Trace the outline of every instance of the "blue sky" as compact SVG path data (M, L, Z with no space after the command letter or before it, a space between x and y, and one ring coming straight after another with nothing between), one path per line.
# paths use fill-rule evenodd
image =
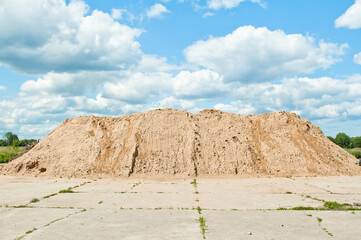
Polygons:
M207 107L242 114L256 114L275 111L285 111L294 112L320 126L325 134L334 136L339 132L345 132L351 136L361 136L361 4L361 0L327 1L295 0L164 0L102 0L75 1L53 0L0 0L0 136L11 130L22 138L41 138L67 118L86 115L113 116L168 107L187 110L195 113Z

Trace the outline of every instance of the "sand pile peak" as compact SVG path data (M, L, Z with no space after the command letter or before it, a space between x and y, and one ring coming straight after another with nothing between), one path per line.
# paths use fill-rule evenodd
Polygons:
M203 110L196 114L174 109L160 109L142 113L130 114L115 118L97 117L93 116L72 118L65 121L48 135L30 151L21 157L6 165L0 170L1 174L38 175L65 177L124 176L137 175L175 175L179 176L216 175L240 175L244 176L267 175L279 176L292 175L352 175L361 173L355 158L329 140L318 127L313 125L307 119L300 119L295 113L279 112L245 116L211 109Z

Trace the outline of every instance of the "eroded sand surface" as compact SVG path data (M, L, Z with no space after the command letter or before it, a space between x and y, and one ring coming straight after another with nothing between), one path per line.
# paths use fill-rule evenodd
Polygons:
M163 109L141 113L126 115L117 118L83 117L68 119L48 135L30 151L14 161L0 169L0 174L63 177L114 177L147 175L155 177L192 176L285 176L289 175L306 176L361 175L357 159L330 141L318 127L292 113L280 112L246 116L214 110L204 110L196 114L172 109Z
M196 178L195 183L193 178L166 180L155 180L134 178L110 179L52 179L25 177L0 176L0 240L25 239L88 239L204 239L272 239L358 239L361 234L361 211L352 210L346 211L346 207L360 208L361 200L361 177L357 176L320 177L312 178L301 177L275 178L244 178L240 179L222 178ZM301 206L315 209L324 207L325 201L333 201L351 204L340 210L311 210L303 211L290 209ZM202 227L199 220L202 216L205 221L205 233L202 235ZM59 193L59 190L69 189L75 193ZM34 198L39 200L31 203ZM282 208L287 210L276 210Z

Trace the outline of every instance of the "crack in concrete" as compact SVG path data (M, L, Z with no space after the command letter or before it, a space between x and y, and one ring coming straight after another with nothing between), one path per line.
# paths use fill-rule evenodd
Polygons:
M88 211L85 209L81 209L83 210L73 213L71 213L67 215L64 217L56 219L48 223L43 226L38 228L34 227L34 228L28 231L23 235L19 237L14 239L15 240L20 240L36 231L43 229L44 229L49 226L56 222L60 221L83 212Z

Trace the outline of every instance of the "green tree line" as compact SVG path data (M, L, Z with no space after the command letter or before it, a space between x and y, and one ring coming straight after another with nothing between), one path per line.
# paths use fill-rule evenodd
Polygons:
M350 138L347 134L343 133L338 133L335 138L328 136L329 139L333 142L341 147L346 148L361 148L361 136Z
M19 140L18 136L17 135L12 133L13 132L8 132L4 135L3 139L0 139L0 146L10 146L19 147L23 147L33 142L38 142L38 140L34 139L27 139Z
M348 152L353 155L357 158L361 158L361 151L357 150L359 149L352 150L352 149L357 148L361 148L361 136L350 138L347 134L343 133L338 133L335 138L328 136L329 139L336 144L343 148L349 149L348 150ZM360 162L360 167L361 165L361 160Z

